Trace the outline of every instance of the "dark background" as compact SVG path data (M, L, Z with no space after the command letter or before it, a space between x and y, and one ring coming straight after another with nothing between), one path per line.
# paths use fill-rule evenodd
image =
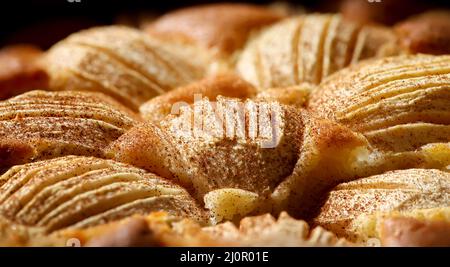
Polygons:
M45 49L72 32L95 25L111 24L116 22L119 15L128 15L127 19L132 19L134 14L145 12L149 12L157 14L176 8L198 4L221 2L225 1L185 0L186 1L169 0L160 0L156 1L144 0L112 0L108 1L92 0L78 0L81 3L69 3L76 0L4 0L0 2L0 46L17 43L33 43ZM308 0L302 1L284 1L302 5L312 11L333 11L333 5L337 0L324 0L320 1ZM429 0L424 2L437 6L448 6L449 0ZM232 1L229 0L225 2L242 2L263 4L275 2L273 1ZM332 10L323 10L328 7Z

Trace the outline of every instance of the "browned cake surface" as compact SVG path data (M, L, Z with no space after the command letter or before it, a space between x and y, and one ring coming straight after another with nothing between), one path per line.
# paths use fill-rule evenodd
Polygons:
M286 87L276 88L271 88L260 91L254 98L257 101L267 102L276 101L281 104L294 106L299 107L305 107L307 103L309 96L310 92L314 89L314 85L307 83L300 83L302 84Z
M420 15L411 18L396 25L395 29L400 39L400 44L411 53L423 53L440 55L439 54L450 54L450 10L437 10L435 11L430 11Z
M435 246L440 247L450 247L450 222L434 221L421 221L416 219L399 217L399 218L386 219L382 226L381 235L381 241L383 246L388 246L403 247L407 246L420 247L431 247Z
M15 45L0 49L0 99L6 99L8 98L30 90L39 89L44 89L48 87L48 77L43 67L39 66L38 61L41 57L43 53L39 48L29 45Z
M144 28L148 32L161 34L167 38L180 37L199 44L204 47L210 48L224 55L228 55L243 47L251 32L265 26L280 20L283 16L271 9L249 4L215 4L185 8L166 14Z
M182 104L192 104L197 100L202 100L203 98L207 98L212 101L216 100L217 96L223 96L244 99L252 97L256 94L257 89L237 76L232 74L224 74L206 78L192 83L186 86L182 86L160 96L153 98L145 103L140 108L140 112L146 121L151 121L158 122L173 111L175 112L174 108L178 107Z
M319 227L310 229L306 222L293 219L283 212L277 219L268 214L254 217L248 217L244 219L236 226L230 223L226 223L209 227L202 227L190 220L182 220L170 217L163 213L153 213L146 217L135 217L107 225L80 231L63 231L60 235L68 237L75 236L81 239L86 246L311 246L318 247L341 246L352 246L353 244L343 239L339 239L331 233Z
M327 231L321 227L310 228L306 222L301 220L296 220L289 216L286 212L282 212L277 219L268 214L251 217L247 217L241 220L238 226L229 222L202 229L214 238L232 243L236 243L240 246L291 246L302 247L306 246L311 247L349 246L353 245L344 239L338 238L332 233Z
M40 227L28 227L15 224L0 216L0 246L65 246L78 245L91 247L106 246L120 247L129 246L167 246L171 247L176 246L227 246L231 247L242 246L306 246L310 247L351 246L357 245L336 236L320 227L310 228L306 222L293 219L284 212L277 219L267 214L243 219L237 226L228 222L217 226L203 227L191 219L183 219L164 212L153 212L146 216L136 215L120 220L82 229L65 229L46 236Z

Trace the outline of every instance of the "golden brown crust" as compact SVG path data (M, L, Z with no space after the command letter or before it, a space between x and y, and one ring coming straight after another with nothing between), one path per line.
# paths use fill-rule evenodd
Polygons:
M236 243L241 246L270 246L303 247L319 247L342 246L351 246L352 244L344 239L339 239L332 233L327 231L320 227L310 229L307 223L301 220L296 220L289 216L286 212L282 212L277 219L269 214L251 217L247 217L241 220L238 227L229 222L211 227L206 227L203 231L211 234L215 239L226 241L231 244Z
M202 231L202 226L193 220L168 215L166 212L154 212L147 216L134 216L118 221L82 230L76 230L62 231L58 234L65 237L78 236L82 242L82 245L89 246L151 246L166 247L195 246L225 246L228 244L220 240L214 239L208 234ZM121 235L124 233L131 233L131 236L127 235Z
M280 20L283 16L271 9L255 5L247 4L238 4L224 3L222 4L214 4L185 8L168 13L158 19L144 28L145 31L162 35L168 38L179 37L183 37L204 47L214 49L220 54L227 56L239 49L243 47L251 32L265 26Z
M302 82L317 84L329 75L351 64L367 58L380 57L398 53L395 35L391 29L383 27L363 26L343 20L340 15L326 14L310 14L301 16L285 19L267 28L259 35L248 43L237 63L237 72L245 79L253 84L263 88L274 87L282 87L296 85Z
M67 238L61 238L53 236L49 236L43 232L43 228L25 226L17 224L7 219L0 215L0 247L33 247L37 246L41 247L46 246L65 246Z
M320 227L310 228L306 222L293 219L283 212L277 219L267 214L260 216L244 218L237 227L229 222L210 227L203 227L194 221L171 216L164 212L154 212L147 216L134 215L121 220L83 229L72 229L57 231L50 235L44 234L40 228L27 227L14 224L0 217L0 246L71 246L76 245L91 247L109 247L114 246L118 247L155 246L161 247L198 246L210 247L215 246L227 247L246 246L282 246L305 247L355 246L356 245L336 236Z
M224 188L233 188L246 190L258 194L260 198L258 210L271 210L278 213L285 209L296 215L306 211L317 197L317 193L342 180L354 178L352 163L356 158L355 150L366 145L365 139L346 128L329 121L313 118L303 110L273 102L254 102L249 100L245 102L220 97L214 105L233 108L224 111L226 123L217 125L211 104L206 100L196 102L193 107L186 107L177 115L167 116L159 125L149 124L135 127L122 136L110 146L109 155L115 159L144 168L166 178L175 180L193 192L199 201L203 201L204 195L213 190ZM235 109L240 103L244 109L241 114L245 114L245 121L241 120ZM268 114L272 114L272 121L266 119ZM203 110L203 114L195 114L196 110ZM257 114L261 120L255 121Z
M381 245L386 246L403 247L407 246L420 247L450 247L450 222L432 221L422 221L415 219L404 217L405 218L400 217L398 218L394 218L386 219L382 225L381 232Z
M103 157L103 148L121 135L140 120L138 116L131 111L114 100L100 93L78 92L59 92L31 91L0 103L0 113L1 163L0 167L4 168L15 164L19 164L41 159L50 158L66 155L89 155Z
M251 85L240 78L232 74L221 74L223 75L212 76L192 83L186 86L180 87L148 101L140 107L140 112L146 121L158 122L166 116L172 113L174 108L179 108L182 104L186 105L193 104L195 100L200 100L206 97L207 98L212 101L216 100L217 96L223 96L244 99L252 97L256 94L256 89Z
M134 167L109 160L87 157L73 156L59 158L22 165L14 166L0 178L0 215L17 224L42 228L45 233L63 229L80 229L127 217L134 214L148 214L153 211L163 210L171 214L186 217L190 217L198 221L204 222L203 212L184 189L157 176Z
M446 217L450 218L448 198L450 194L450 173L446 171L418 169L410 169L390 172L357 180L339 185L330 192L318 215L314 220L314 223L322 226L340 236L344 236L350 240L365 241L369 238L379 238L379 222L383 217L398 213L400 214L421 216L430 219L434 217Z
M6 166L12 166L17 164L21 164L25 163L34 157L36 152L32 145L23 142L23 140L14 139L13 137L9 138L2 138L0 141L0 165L3 169Z
M278 1L274 1L276 2L272 2L267 5L266 6L271 10L277 13L286 17L304 14L307 12L306 8L300 3L286 2Z
M163 245L161 241L162 237L158 237L151 229L144 218L140 217L134 217L124 222L120 225L111 228L108 232L97 235L87 242L86 247L134 247L149 246L154 247Z
M283 212L277 219L268 214L255 217L247 217L240 222L238 228L230 222L210 227L202 227L191 220L175 218L163 213L153 213L146 217L134 216L121 221L82 230L70 231L62 231L57 234L66 238L75 237L80 240L83 246L211 246L303 246L313 247L336 246L350 246L355 245L345 240L336 238L332 233L318 227L310 230L306 222L293 219Z
M399 36L399 41L403 48L414 54L417 53L423 53L439 55L440 54L450 54L450 11L446 10L437 10L435 11L430 11L414 17L402 22L395 26L395 30Z
M178 44L161 40L157 38L134 29L120 26L110 26L89 29L71 35L51 48L46 54L44 62L50 76L50 87L55 90L78 90L102 92L111 96L133 109L137 110L142 103L153 97L202 77L207 73L211 62L208 53L186 44Z
M128 163L133 165L150 171L168 179L174 179L172 172L169 170L170 166L176 167L178 157L177 152L163 136L165 135L158 126L149 123L145 125L140 125L132 128L115 142L111 144L107 151L108 156L122 162Z
M15 45L0 49L0 99L5 99L30 90L39 89L44 89L48 87L48 77L43 67L40 66L38 62L43 53L39 48L29 45Z

